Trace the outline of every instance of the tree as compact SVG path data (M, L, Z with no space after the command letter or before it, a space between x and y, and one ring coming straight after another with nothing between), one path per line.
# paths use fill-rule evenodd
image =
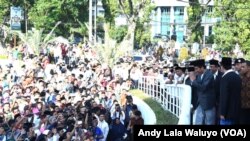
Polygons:
M250 58L250 52L249 54L250 48L250 8L245 6L250 5L250 1L248 0L233 0L235 1L227 0L215 0L215 9L214 16L216 17L220 17L220 21L216 24L214 29L215 37L215 42L221 51L232 51L237 43L239 44L240 48L243 52L245 52L246 56Z
M138 26L140 24L144 25L150 21L150 17L151 13L154 8L154 7L151 2L151 0L130 0L126 1L122 0L119 0L119 7L120 7L122 11L121 12L126 18L128 22L128 31L126 36L124 39L128 41L128 47L129 45L128 51L130 52L134 49L136 30L139 29Z
M107 47L103 45L99 45L93 48L93 51L96 52L97 56L98 56L98 60L99 60L103 63L107 63L108 65L112 67L119 58L123 55L124 55L124 53L123 49L115 45L115 42L111 42L109 47Z
M44 38L43 35L43 29L40 29L38 30L34 28L31 28L33 29L27 32L29 33L25 34L21 32L15 32L13 33L18 35L18 36L25 45L27 45L27 46L32 53L32 54L39 55L41 50L41 47L46 47L48 43L52 40L53 40L53 33L56 28L57 28L60 23L59 21L52 29Z
M149 34L145 34L149 28L147 24L150 20L150 15L154 7L151 3L151 0L130 0L126 1L122 0L102 0L103 7L105 11L104 16L103 20L102 18L103 25L105 45L97 45L94 49L98 54L101 60L102 61L111 65L119 58L127 53L132 51L134 47L135 42L142 44L143 41L148 41L150 36L148 36ZM118 26L115 23L115 18L119 16L125 16L127 21L126 25Z
M0 24L7 24L7 20L8 22L10 18L9 19L10 15L10 8L11 6L15 6L17 7L19 6L23 8L24 10L24 8L29 9L34 5L35 0L1 0L0 3L0 10L1 8L0 15Z
M123 40L127 33L128 27L129 26L125 25L123 26L119 26L115 27L110 30L109 34L112 39L116 40L117 43L121 43L122 39Z
M188 9L188 29L190 30L189 41L190 43L196 42L200 43L202 41L203 33L203 29L201 25L202 20L202 16L204 16L206 12L208 5L211 1L212 0L207 0L206 4L204 5L199 2L201 0L189 0L190 7Z
M127 51L132 51L134 47L135 41L136 43L136 32L141 33L146 30L142 27L145 26L150 20L150 16L152 11L154 7L151 2L151 0L126 0L128 1L122 0L103 0L103 6L105 10L105 22L109 24L108 29L116 28L115 22L114 19L119 15L125 16L125 17L127 21L128 30L121 43L121 46L128 46ZM139 39L143 39L142 36L137 36ZM122 32L118 30L117 32ZM139 25L143 25L144 26L139 26Z
M4 24L2 23L6 22L6 18L10 16L10 7L11 3L10 0L1 0L0 3L0 10L1 8L0 13L0 24Z
M62 22L56 30L55 33L58 35L62 35L68 37L71 33L69 32L75 32L77 28L77 30L81 30L80 34L83 36L87 34L84 33L87 31L84 22L88 21L88 0L37 0L34 5L29 12L29 18L37 29L44 28L44 33L48 32L52 29L54 24L60 21Z
M0 3L0 9L1 7L0 16L0 24L9 21L10 13L10 7L13 6L18 6L22 7L27 14L29 16L27 17L31 24L29 27L33 26L37 29L44 29L44 33L48 33L59 20L63 23L56 29L55 33L59 35L68 36L71 34L76 33L83 35L81 36L86 36L87 29L84 23L89 20L88 19L88 0L1 0ZM25 21L20 21L23 22Z
M151 34L149 25L146 25L140 22L139 22L137 26L136 33L136 38L135 36L136 41L135 41L138 46L139 44L139 47L143 47L147 44L151 42Z

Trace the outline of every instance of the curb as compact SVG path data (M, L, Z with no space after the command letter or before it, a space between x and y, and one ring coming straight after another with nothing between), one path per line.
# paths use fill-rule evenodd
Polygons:
M133 100L134 102L132 103L135 103L140 111L141 111L143 119L144 119L144 125L155 125L157 123L156 120L156 116L153 110L142 100L134 96L133 95Z

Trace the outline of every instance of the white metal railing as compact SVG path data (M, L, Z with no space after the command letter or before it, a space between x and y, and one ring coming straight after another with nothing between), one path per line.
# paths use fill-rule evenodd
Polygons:
M182 124L189 125L190 123L190 119L191 99L191 87L187 85L181 84L165 84L159 79L156 77L144 76L142 76L139 82L139 89L141 90L155 100L160 103L163 108L168 111L175 115L179 120L178 119L178 124Z

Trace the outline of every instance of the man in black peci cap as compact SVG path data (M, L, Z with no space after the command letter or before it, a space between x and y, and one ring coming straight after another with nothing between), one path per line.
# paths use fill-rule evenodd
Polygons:
M246 60L242 58L238 58L234 60L234 68L235 72L239 75L240 71L241 71L242 63L246 62L244 61Z
M196 89L195 87L191 85L191 81L189 76L192 72L193 74L195 70L193 66L189 66L188 68L187 66L187 74L184 80L184 84L191 86L191 90L192 94L191 98L192 110L191 108L190 122L192 126L193 124L193 118L194 112L198 105L197 104L197 98L198 100Z
M191 73L189 77L190 77L192 87L195 87L197 91L198 100L197 101L198 106L197 107L194 114L194 119L195 117L194 124L197 125L214 125L215 123L215 108L216 98L214 88L214 83L213 85L214 78L212 73L208 70L206 70L205 61L205 60L201 59L203 60L197 60L193 62L194 68L195 68L195 72L197 75L197 76L192 73Z
M220 81L222 77L223 74L220 69L219 61L217 60L212 59L212 60L209 61L210 69L214 76L214 83L216 98L216 115L217 113L216 118L216 124L219 123L218 107L219 105L220 89Z
M240 107L241 93L241 80L240 76L236 74L234 70L232 70L232 59L228 57L223 57L221 63L220 61L221 67L221 69L224 73L221 79L220 90L220 98L219 107L220 121L220 125L228 125L239 124Z

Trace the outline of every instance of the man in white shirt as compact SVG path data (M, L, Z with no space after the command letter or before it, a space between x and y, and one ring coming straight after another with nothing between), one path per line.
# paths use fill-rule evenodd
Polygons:
M184 72L185 70L185 68L180 67L176 67L175 70L176 72L174 76L174 84L182 84L184 80L185 76Z
M107 139L107 138L109 131L109 126L107 122L105 120L105 114L100 114L99 118L96 114L95 117L97 118L98 122L97 126L100 128L103 133L104 138L100 139L100 141L106 141Z

